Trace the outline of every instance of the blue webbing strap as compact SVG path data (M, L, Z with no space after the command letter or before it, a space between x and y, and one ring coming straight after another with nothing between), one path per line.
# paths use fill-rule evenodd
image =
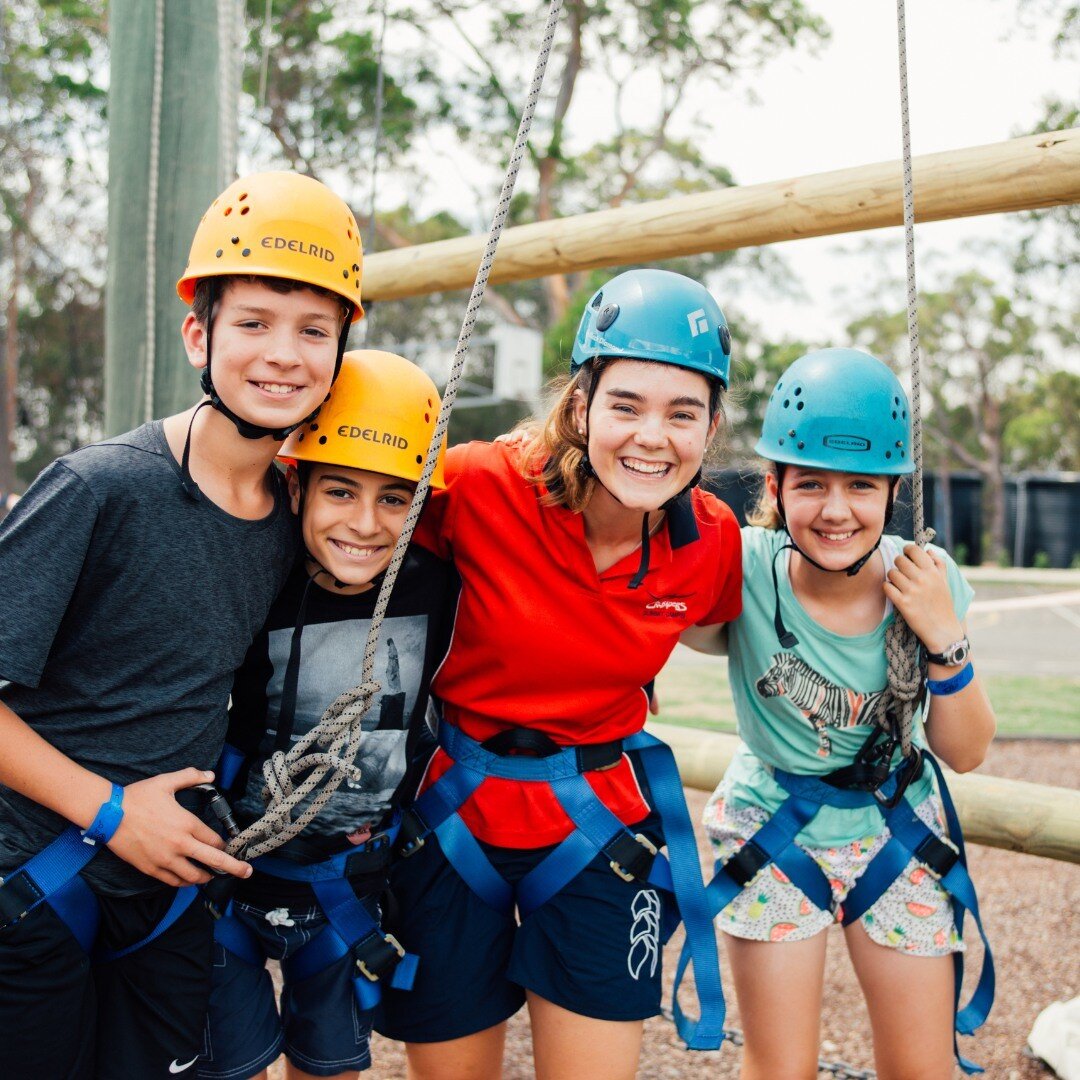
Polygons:
M247 759L247 755L235 746L224 743L215 771L215 778L218 788L224 791L231 789L236 781L241 768Z
M192 904L199 894L199 886L189 885L177 889L169 907L161 921L144 937L132 944L116 950L101 950L93 956L94 962L111 962L125 957L151 943L168 930Z
M387 943L390 939L364 905L346 878L313 881L312 885L327 920L323 929L294 955L283 962L290 979L301 980L311 977L341 958L351 955L356 958L358 968L361 958L357 951L366 943ZM353 985L360 1008L365 1011L375 1008L381 999L381 980L360 972L353 977ZM397 989L412 990L418 964L417 956L405 953L396 964L387 984ZM396 942L391 942L393 948L400 948Z
M654 808L661 815L675 894L686 929L686 938L673 989L673 1013L677 1031L689 1049L718 1049L723 1041L726 1010L721 982L716 936L702 875L696 840L686 804L680 775L671 750L665 743L642 731L623 741L625 749L638 751L652 793ZM701 1015L695 1022L684 1014L678 1000L678 988L688 962L692 962Z
M213 933L215 941L236 957L253 967L260 968L264 966L267 957L256 935L234 915L232 902L230 902L221 918L214 921Z
M77 874L47 898L47 903L70 931L84 951L89 954L93 948L97 934L100 913L97 898L90 887L83 878Z

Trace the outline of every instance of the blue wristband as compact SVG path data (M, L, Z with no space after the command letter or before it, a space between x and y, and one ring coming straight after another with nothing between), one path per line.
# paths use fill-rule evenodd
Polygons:
M113 783L109 801L103 803L94 819L83 833L84 842L90 844L107 844L118 829L123 817L122 802L125 788Z
M971 682L974 676L973 664L969 661L958 673L946 679L939 680L927 679L926 686L928 691L935 696L949 696L962 690Z

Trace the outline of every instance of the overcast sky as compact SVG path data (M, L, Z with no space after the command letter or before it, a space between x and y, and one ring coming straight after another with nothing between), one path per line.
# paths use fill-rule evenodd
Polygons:
M833 40L815 54L788 51L755 79L759 105L748 104L744 89L694 104L715 116L717 149L708 157L731 168L740 184L750 184L898 158L901 148L895 5L891 0L810 0L809 6L828 21ZM1017 0L907 0L910 105L913 149L915 155L1002 141L1031 126L1041 112L1041 100L1049 94L1075 99L1079 83L1076 58L1054 59L1051 43L1056 23L1029 11L1026 26L1020 24ZM808 293L808 300L790 302L744 290L731 300L773 337L789 335L840 341L853 304L849 294L869 278L875 261L903 275L902 230L894 229L840 237L802 240L777 246ZM961 253L963 243L993 236L1009 224L1000 216L921 225L916 232L921 284L929 284L949 266L971 265L975 257ZM570 130L587 132L592 115L604 120L611 111L599 84L580 89L568 119ZM456 192L449 172L443 172L431 205L471 205L465 188ZM645 71L638 87L642 109L656 103ZM483 209L476 228L486 227L489 209ZM895 306L903 305L903 291L895 290ZM849 254L866 248L869 239L873 254Z

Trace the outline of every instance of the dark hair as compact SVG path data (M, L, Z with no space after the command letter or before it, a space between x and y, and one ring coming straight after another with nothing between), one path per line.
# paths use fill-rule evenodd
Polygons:
M221 300L232 283L241 282L264 285L279 294L286 294L306 289L318 295L334 300L339 304L343 320L348 315L350 310L345 299L338 294L326 288L290 279L259 275L245 275L232 274L199 279L196 284L191 309L197 321L205 326L209 314L211 281L217 284L217 302Z

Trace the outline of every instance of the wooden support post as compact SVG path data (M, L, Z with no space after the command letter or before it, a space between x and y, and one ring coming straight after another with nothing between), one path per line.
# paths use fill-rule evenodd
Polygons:
M504 232L490 279L492 284L604 267L630 264L902 224L902 172L899 160L769 183L678 197L516 227ZM1080 128L1020 138L1003 143L917 157L914 161L915 213L920 222L1048 207L1080 201ZM471 236L379 253L364 261L364 300L388 300L471 286L481 255L485 237Z
M983 775L977 773L955 774L946 770L949 785L967 841L1080 864L1080 791ZM651 733L667 742L673 749L685 786L711 792L721 778L740 742L736 736L650 722L648 726Z

